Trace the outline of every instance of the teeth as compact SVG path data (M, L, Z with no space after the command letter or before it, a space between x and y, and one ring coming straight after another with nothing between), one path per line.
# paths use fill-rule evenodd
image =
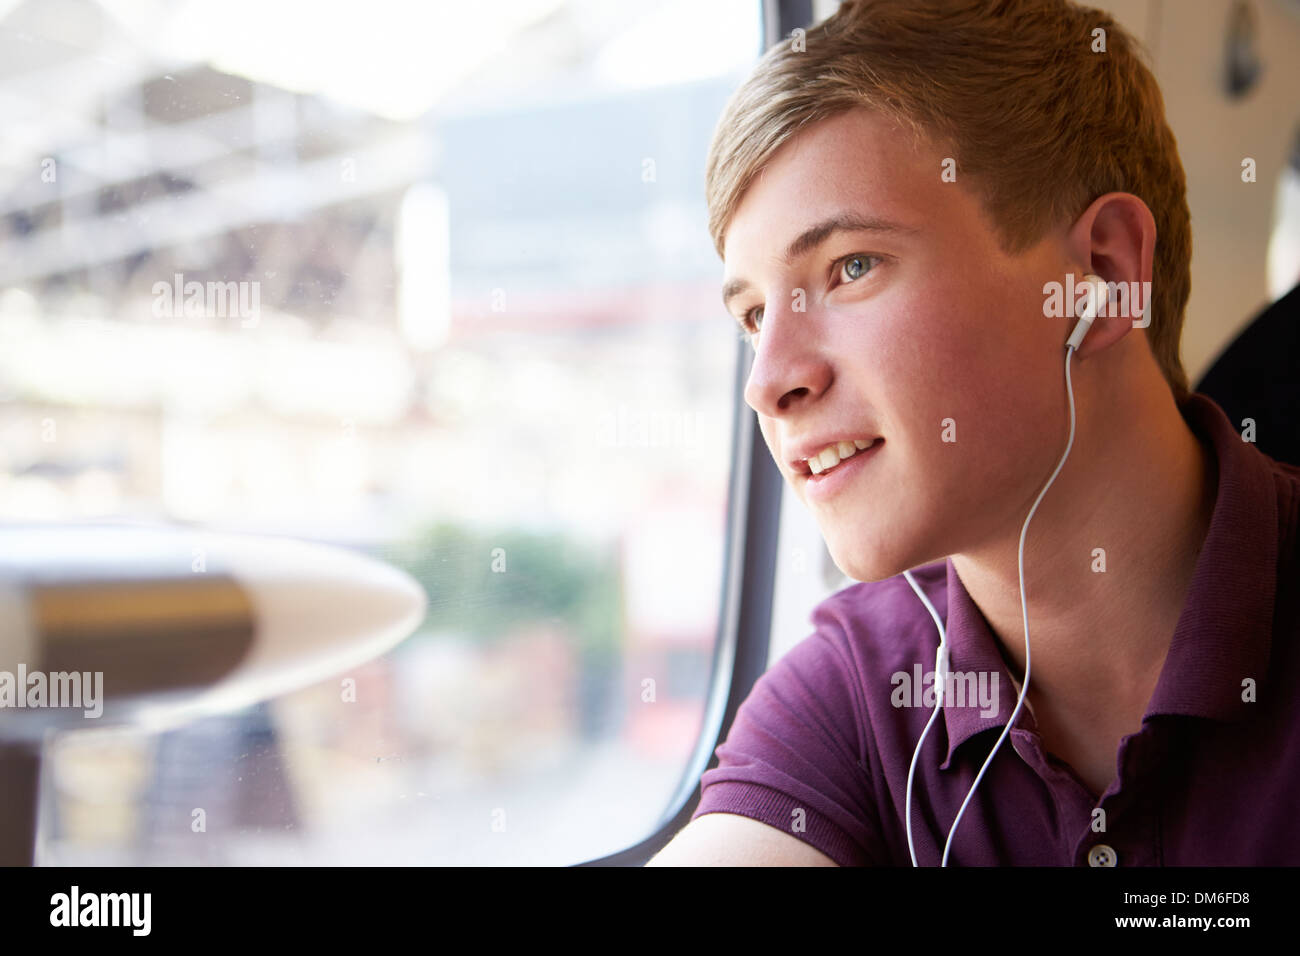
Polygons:
M853 456L858 451L868 449L876 442L872 440L842 440L828 446L819 453L807 460L810 471L814 476L829 470L843 460Z

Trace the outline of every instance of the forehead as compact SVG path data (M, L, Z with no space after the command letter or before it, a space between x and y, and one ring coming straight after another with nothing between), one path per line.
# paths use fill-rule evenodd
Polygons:
M808 225L848 210L917 227L950 209L956 184L942 181L944 155L931 141L872 111L860 108L818 122L783 144L749 185L724 235L724 250L728 269L760 258L779 256L788 240Z

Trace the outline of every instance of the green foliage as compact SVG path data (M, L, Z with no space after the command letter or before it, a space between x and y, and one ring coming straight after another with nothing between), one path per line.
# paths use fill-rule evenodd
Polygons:
M443 522L424 529L410 539L385 551L380 557L410 573L424 588L430 602L425 627L455 630L487 643L502 639L520 627L539 620L561 625L572 637L578 650L597 656L614 653L623 638L620 576L614 549L602 553L583 546L562 534L519 531L482 532Z

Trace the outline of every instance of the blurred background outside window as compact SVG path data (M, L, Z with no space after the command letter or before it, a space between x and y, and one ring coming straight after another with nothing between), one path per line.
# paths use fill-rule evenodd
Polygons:
M406 569L427 588L431 609L417 633L385 657L354 671L355 701L336 679L244 711L157 735L89 731L53 739L47 749L38 861L47 864L569 864L616 851L645 837L660 823L699 734L719 616L737 341L717 298L721 268L706 231L702 170L713 123L760 48L757 2L606 3L602 0L316 3L275 0L0 0L0 520L165 521L322 541L375 555Z

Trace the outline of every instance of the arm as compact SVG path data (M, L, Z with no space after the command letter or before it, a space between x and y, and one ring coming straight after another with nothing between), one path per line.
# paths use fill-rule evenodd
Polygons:
M796 837L768 825L740 815L718 812L702 815L689 823L645 866L838 866L831 858Z

